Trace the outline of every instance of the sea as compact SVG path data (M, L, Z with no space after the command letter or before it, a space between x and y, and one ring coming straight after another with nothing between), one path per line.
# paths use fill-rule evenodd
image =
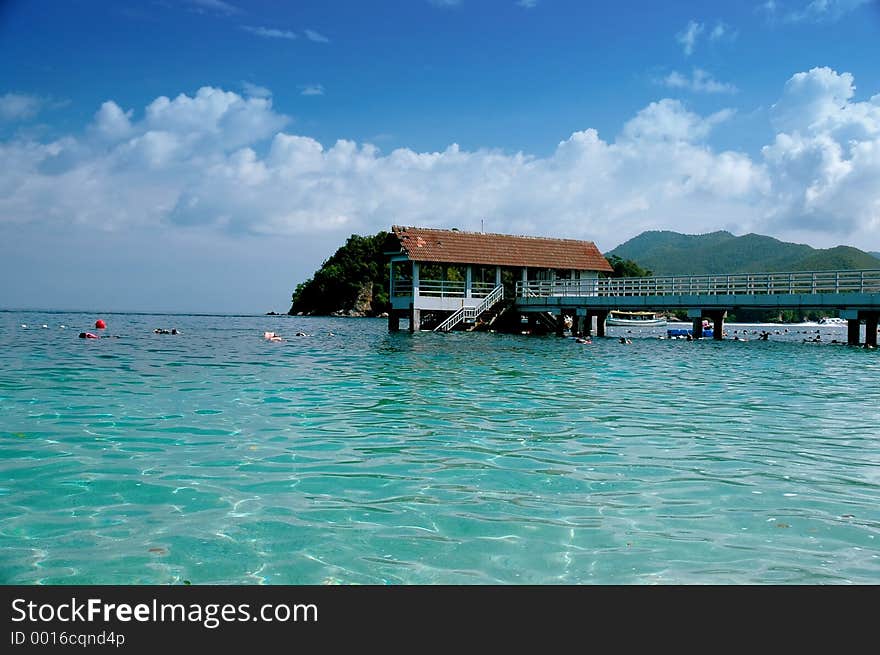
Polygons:
M383 319L0 311L0 584L562 585L860 585L880 583L880 351L845 346L846 326L727 324L725 341L664 339L666 328L608 328L609 336L584 345L569 337L473 333L389 332ZM276 331L285 341L265 341L263 332ZM82 331L100 332L98 340L78 338ZM156 328L180 331L177 335L153 333ZM93 329L99 317L108 329Z

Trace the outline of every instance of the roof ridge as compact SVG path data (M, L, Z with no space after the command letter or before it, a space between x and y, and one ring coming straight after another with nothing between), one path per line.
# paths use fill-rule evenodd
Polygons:
M560 241L578 243L587 243L594 244L594 242L589 240L560 237L539 236L489 232L480 232L469 230L463 230L455 228L430 228L415 226L406 226L392 225L392 232L400 231L405 232L410 229L415 230L460 234L482 236L493 236L508 237L548 241Z

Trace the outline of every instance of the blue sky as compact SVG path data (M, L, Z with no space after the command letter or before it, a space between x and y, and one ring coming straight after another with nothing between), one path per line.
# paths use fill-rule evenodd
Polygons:
M528 0L253 2L210 0L131 2L13 0L0 4L0 272L15 283L0 286L0 307L239 312L286 311L291 291L352 233L367 234L399 224L491 230L590 239L606 251L645 230L757 232L822 248L843 243L880 251L880 6L863 0L783 0L727 3Z

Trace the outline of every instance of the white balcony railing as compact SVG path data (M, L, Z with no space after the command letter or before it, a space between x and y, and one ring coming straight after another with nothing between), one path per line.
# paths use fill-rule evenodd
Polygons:
M419 296L448 298L453 297L465 297L466 291L466 283L461 281L431 280L420 280L419 287ZM392 297L413 296L413 285L411 280L399 280L395 279L392 284ZM471 298L484 298L488 296L494 291L495 287L494 283L473 282L471 286Z

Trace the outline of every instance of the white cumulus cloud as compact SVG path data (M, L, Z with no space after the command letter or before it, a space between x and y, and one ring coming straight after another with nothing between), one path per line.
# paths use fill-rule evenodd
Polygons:
M839 73L827 67L818 67L806 72L797 73L788 80L781 98L772 108L773 122L779 131L772 143L764 147L763 152L773 184L776 206L773 213L774 220L786 228L800 226L817 231L836 231L848 233L876 234L880 226L880 93L862 102L854 101L855 87L853 76L847 72Z
M647 229L671 229L690 233L726 229L739 233L750 231L821 245L849 244L880 250L880 95L857 102L853 77L824 67L791 76L772 112L777 134L757 155L712 148L710 140L734 115L733 108L702 115L678 100L666 98L650 103L625 122L618 135L608 138L589 128L571 134L545 156L489 149L465 150L454 144L432 153L400 148L387 153L370 144L341 140L326 146L308 136L285 131L290 119L274 110L270 97L248 97L208 86L191 95L157 98L141 111L125 110L110 99L101 106L88 130L45 143L16 136L0 144L0 223L102 231L153 230L164 235L196 229L230 238L291 236L303 242L324 235L330 244L352 233L371 233L395 223L475 229L487 218L493 231L588 238L606 250ZM291 256L318 257L306 251Z
M722 110L705 118L686 110L680 100L664 99L650 104L624 125L623 134L627 139L659 141L691 142L703 139L708 135L714 126L728 119L734 113L728 109Z
M96 114L92 127L98 134L107 139L113 141L117 141L126 137L132 132L132 127L130 121L132 114L131 110L124 112L113 100L104 102L99 110Z

